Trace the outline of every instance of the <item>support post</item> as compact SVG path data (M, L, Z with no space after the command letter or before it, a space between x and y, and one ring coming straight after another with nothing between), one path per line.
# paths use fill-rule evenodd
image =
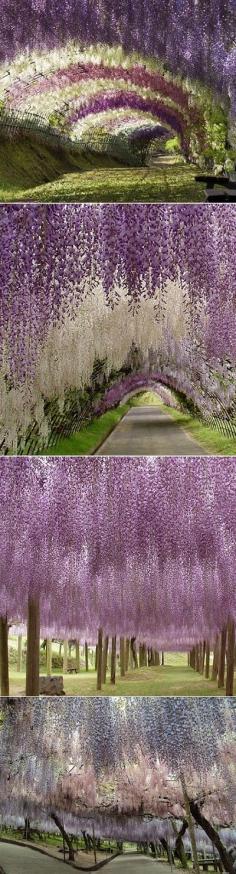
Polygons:
M21 634L19 635L18 635L17 654L17 672L21 672L22 668L22 634Z
M121 637L120 640L120 673L121 677L125 677L125 642L123 637Z
M64 640L63 645L63 674L66 674L68 669L68 640Z
M224 687L225 679L225 669L226 653L227 631L227 626L225 626L222 630L221 634L220 643L219 663L218 680L218 688L222 688Z
M76 669L79 674L80 671L80 648L79 641L76 641Z
M102 660L103 638L103 632L101 628L99 628L98 633L97 655L97 690L100 691L102 687Z
M27 634L27 647L26 670L26 696L39 696L39 667L40 645L40 612L39 599L36 597L29 597L28 602Z
M52 670L52 641L49 639L47 639L46 644L46 662L47 672L47 676L51 676Z
M234 621L230 618L228 622L227 635L227 665L226 688L226 696L233 696L234 690L234 666L235 644L235 628Z
M205 672L205 676L208 680L209 679L210 669L210 645L208 641L206 643L206 653Z
M9 667L8 644L8 625L7 616L0 616L0 664L1 696L9 696Z
M111 684L115 686L116 678L116 636L115 636L113 637L112 638L111 659Z
M106 683L107 665L108 652L109 638L110 637L106 636L104 641L102 659L102 683L104 684Z
M87 673L89 670L88 653L88 645L86 641L85 642L85 668Z

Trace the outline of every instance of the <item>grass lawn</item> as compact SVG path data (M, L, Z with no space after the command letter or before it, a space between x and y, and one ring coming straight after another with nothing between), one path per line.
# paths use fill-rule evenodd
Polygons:
M236 453L236 438L230 438L223 435L217 430L210 427L202 423L202 421L197 419L189 414L183 413L171 407L163 405L163 409L168 413L169 412L178 424L187 432L198 441L201 446L206 449L209 454L217 454L234 456Z
M196 202L205 200L205 187L195 182L197 167L185 163L179 156L175 159L171 158L153 168L131 168L117 165L116 161L105 156L77 155L68 152L63 155L62 150L56 151L42 144L30 142L26 140L15 143L0 142L0 197L2 202L19 201L65 202L107 202L111 201L130 202L134 201L175 202Z
M186 413L182 413L171 407L164 405L158 396L153 391L144 391L144 392L132 397L124 404L122 404L116 408L107 412L96 419L86 427L67 438L62 438L52 447L39 452L40 455L87 455L92 454L96 450L125 414L132 406L153 405L159 405L167 414L171 414L178 424L188 433L195 438L204 449L210 454L236 455L236 439L224 437L221 433L205 425L199 420Z
M39 452L38 454L47 456L52 455L86 455L93 453L118 423L126 412L130 409L131 403L129 402L107 412L96 419L86 427L67 438L61 438L54 446Z
M120 678L118 668L116 685L112 687L109 681L109 670L107 674L107 683L103 687L101 692L96 691L96 676L95 671L91 670L87 673L83 670L78 674L64 674L64 689L67 695L89 696L104 695L123 696L212 696L225 695L225 690L218 690L216 682L208 680L187 666L187 653L170 653L165 655L165 666L142 668L128 672L124 678ZM25 691L25 672L18 673L14 670L10 670L10 695L23 695ZM236 676L235 678L235 694L236 692ZM41 675L46 673L41 669ZM55 670L56 674L61 672Z

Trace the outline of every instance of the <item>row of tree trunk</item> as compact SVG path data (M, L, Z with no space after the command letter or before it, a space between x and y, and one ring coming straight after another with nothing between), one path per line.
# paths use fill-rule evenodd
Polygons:
M138 653L136 646L135 638L128 638L120 637L118 642L116 637L111 637L111 644L109 648L109 637L104 635L101 627L98 631L98 640L96 648L96 655L95 666L97 673L97 690L100 691L107 680L108 662L110 671L110 684L115 685L116 681L117 665L121 676L123 679L128 671L140 667L156 666L161 664L164 665L164 653L161 653L161 660L160 653L152 649L148 649L145 644L140 644Z
M120 676L124 678L128 670L137 668L164 664L164 653L160 653L153 649L147 648L145 644L140 644L138 653L135 638L130 638L119 637L119 647L116 637L112 637L110 645L108 636L104 635L101 627L98 631L98 639L96 648L95 667L97 674L97 690L100 691L107 679L108 661L110 670L110 681L113 686L116 682L117 664L117 652L119 648L119 666ZM206 677L218 682L218 689L225 688L227 696L232 696L234 688L234 676L236 649L235 642L235 622L230 618L227 625L217 637L214 646L212 667L210 667L211 658L211 649L208 641L199 642L189 653L188 660L191 667ZM26 695L31 696L39 694L40 641L40 607L38 598L29 598L28 605L27 635L26 672ZM8 622L7 616L0 616L0 674L1 696L9 696ZM47 640L46 654L47 674L51 676L52 666L52 640ZM22 635L18 639L17 669L21 670L22 658ZM66 673L68 666L68 641L64 641L63 666L63 672ZM80 650L78 641L76 645L76 670L80 671ZM86 641L85 646L85 666L87 671L89 666L88 646Z
M207 678L217 682L219 690L225 687L227 696L233 696L234 690L234 677L236 650L235 641L235 626L234 621L230 618L227 624L222 630L221 634L217 635L214 645L212 665L210 667L211 659L211 648L208 641L199 642L189 653L189 665L195 670Z

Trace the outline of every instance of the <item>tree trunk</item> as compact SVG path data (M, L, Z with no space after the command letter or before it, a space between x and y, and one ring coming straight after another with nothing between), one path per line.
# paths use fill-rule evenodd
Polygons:
M112 641L111 658L111 684L115 685L116 679L116 636L112 637Z
M187 820L188 822L189 835L191 843L193 860L193 868L197 874L200 874L200 872L198 860L196 839L195 835L194 826L192 818L192 813L190 805L190 801L188 795L184 775L181 773L180 777L182 788Z
M205 672L205 676L208 680L209 679L210 667L210 645L208 641L206 643L206 655Z
M198 673L200 670L200 657L199 644L197 644L195 648L195 669Z
M130 643L129 638L126 638L125 651L125 670L128 671L129 669L129 663L130 647Z
M68 641L66 640L64 640L63 647L63 674L67 673L68 667Z
M204 674L205 661L206 653L206 642L204 639L202 646L202 654L201 669L201 673Z
M47 676L51 676L52 670L52 641L48 639L47 638L46 647L46 652L47 672Z
M40 645L40 614L39 599L29 597L28 604L27 633L27 647L26 670L26 696L39 696L39 667Z
M132 636L130 644L134 664L134 668L137 669L138 667L138 660L136 648L135 641L136 638Z
M218 636L215 641L213 656L213 661L211 677L212 680L215 681L217 680L218 670L218 659L219 649L219 645Z
M108 650L109 638L110 637L106 636L104 642L102 660L102 683L106 684L107 664Z
M68 847L69 851L69 861L74 861L74 856L75 850L74 852L73 844L71 839L67 833L57 814L53 812L51 812L51 817L54 822L59 830L62 836L64 841Z
M227 637L227 665L226 688L226 696L233 696L234 686L234 664L235 642L235 628L234 621L230 618L228 622Z
M216 830L206 818L199 808L196 802L190 800L190 808L192 815L197 823L205 832L213 844L216 848L219 854L224 870L228 872L228 874L235 874L233 865L233 861L230 857L230 854L228 853L221 840L219 834Z
M184 835L188 828L188 823L187 819L184 819L183 823L179 832L173 819L172 824L175 834L177 833L175 845L175 853L179 859L181 863L182 868L187 869L188 867L187 859L184 846L183 839Z
M0 660L1 696L9 696L9 667L8 644L8 625L7 616L3 617L0 617Z
M227 631L227 626L225 626L222 631L221 633L220 644L219 665L218 680L218 688L222 688L224 687L225 677L225 665L226 653Z
M31 839L30 828L30 821L29 817L25 817L25 823L23 835L23 839L25 840L29 840Z
M97 655L97 690L100 691L102 687L102 656L103 632L101 628L99 628L98 633Z
M80 671L80 648L79 641L76 641L76 669L79 674Z
M21 672L22 668L22 635L18 635L18 639L17 656L17 672Z
M125 642L123 637L121 637L120 640L120 673L121 677L125 677Z

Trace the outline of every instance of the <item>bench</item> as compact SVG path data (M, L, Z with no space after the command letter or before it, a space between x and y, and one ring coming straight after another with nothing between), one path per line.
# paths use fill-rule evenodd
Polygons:
M202 859L198 859L198 864L200 869L201 867L203 871L208 871L210 865L211 866L212 866L216 872L218 871L222 872L222 868L220 860L215 858L216 857L206 857Z
M236 180L233 180L228 177L223 175L219 176L209 175L195 175L195 181L198 182L205 183L206 187L206 193L208 202L236 202ZM220 193L215 193L214 190L215 186L219 186L225 190Z
M48 677L43 675L39 680L39 695L64 695L63 682L63 676L52 676Z

